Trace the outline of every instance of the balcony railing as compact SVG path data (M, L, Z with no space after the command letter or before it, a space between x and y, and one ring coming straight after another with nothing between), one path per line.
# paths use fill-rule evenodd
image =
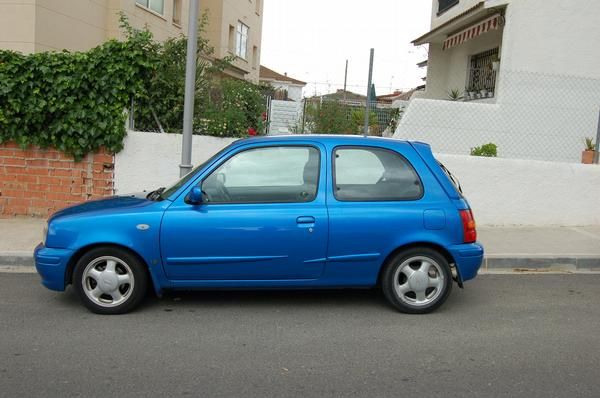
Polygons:
M439 15L451 8L459 3L459 0L438 0L439 5L438 8L438 15Z

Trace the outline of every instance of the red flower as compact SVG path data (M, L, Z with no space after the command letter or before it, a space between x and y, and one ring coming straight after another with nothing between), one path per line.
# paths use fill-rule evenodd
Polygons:
M257 135L257 131L252 127L249 127L247 131L249 136L255 136Z

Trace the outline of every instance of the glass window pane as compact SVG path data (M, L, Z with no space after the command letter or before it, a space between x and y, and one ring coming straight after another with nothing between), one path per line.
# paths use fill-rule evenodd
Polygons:
M144 7L148 7L148 1L150 0L136 0L136 4L137 3L144 6Z
M149 0L150 4L150 9L162 15L163 13L164 15L164 0Z
M312 147L293 147L272 147L252 149L239 153L228 160L208 176L202 184L202 189L205 193L209 202L232 203L304 202L313 200L316 196L319 172L319 151Z
M392 200L412 200L420 198L423 192L420 180L412 166L400 155L390 150L374 148L354 148L340 148L335 151L334 163L335 171L334 175L335 195L338 200L359 201Z

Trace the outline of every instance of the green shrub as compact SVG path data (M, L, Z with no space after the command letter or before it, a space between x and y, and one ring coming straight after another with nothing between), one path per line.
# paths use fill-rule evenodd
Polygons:
M205 104L205 108L200 110L195 120L195 130L201 134L226 137L242 137L247 135L248 128L252 128L260 133L263 129L262 113L266 110L265 101L259 86L246 81L231 79L224 79L212 87L211 94Z
M497 157L497 145L492 143L488 143L480 146L471 148L471 153L470 151L471 156L493 157Z
M306 104L305 119L306 130L315 133L340 134L351 134L355 132L355 126L350 116L349 107L337 101L313 101Z
M126 133L124 109L128 107L131 97L144 90L146 84L155 69L152 59L156 45L148 31L136 31L125 41L111 40L86 52L45 52L26 55L11 51L0 50L0 143L13 140L23 147L31 145L42 147L52 146L79 159L89 152L105 147L110 151L117 152L122 148L122 142Z

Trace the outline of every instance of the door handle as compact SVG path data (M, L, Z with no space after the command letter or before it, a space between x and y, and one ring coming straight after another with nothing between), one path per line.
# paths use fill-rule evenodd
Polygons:
M297 224L314 224L315 222L315 218L312 216L298 216L296 220Z

